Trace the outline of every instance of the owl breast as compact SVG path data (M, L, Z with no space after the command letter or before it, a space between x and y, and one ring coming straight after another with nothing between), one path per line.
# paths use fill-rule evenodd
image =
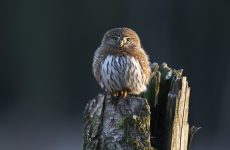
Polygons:
M104 61L101 66L101 76L100 83L104 88L110 92L115 92L123 90L128 90L130 94L138 94L146 90L147 78L143 71L139 62L137 59L131 56L120 56L108 55Z

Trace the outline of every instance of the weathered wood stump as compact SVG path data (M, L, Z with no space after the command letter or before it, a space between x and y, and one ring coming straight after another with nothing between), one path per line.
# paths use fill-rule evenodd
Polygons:
M132 96L128 96L125 98L112 97L109 93L100 94L95 98L93 100L89 101L85 109L84 118L85 116L84 137L83 149L88 150L146 150L150 149L165 150L189 150L193 135L199 129L193 126L189 132L188 115L190 89L186 80L186 77L182 76L182 70L174 70L170 68L164 62L160 67L156 63L152 65L152 77L147 91L138 97Z

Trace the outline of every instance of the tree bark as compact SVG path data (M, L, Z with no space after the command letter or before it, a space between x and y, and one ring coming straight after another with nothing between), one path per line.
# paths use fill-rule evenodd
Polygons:
M188 119L189 101L190 89L186 77L182 76L182 70L173 70L164 63L159 67L157 63L152 65L152 78L146 92L137 97L133 96L128 96L125 98L112 97L109 93L100 94L88 103L85 109L84 115L85 119L84 132L84 140L83 149L88 150L146 150L150 149L161 150L189 150L193 135L199 129L193 126L191 131L189 128Z
M150 138L150 107L148 104L146 99L139 97L133 97L119 98L117 99L112 97L108 94L104 95L100 94L97 97L87 104L85 113L86 121L84 133L84 149L113 150L119 150L126 149L124 150L143 149L151 149Z

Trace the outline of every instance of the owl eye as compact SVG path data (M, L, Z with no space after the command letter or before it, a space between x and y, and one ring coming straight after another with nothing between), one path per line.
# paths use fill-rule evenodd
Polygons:
M111 38L115 41L119 40L118 39L118 36L114 36Z
M131 43L132 42L132 38L127 38L127 40L126 38L127 42Z

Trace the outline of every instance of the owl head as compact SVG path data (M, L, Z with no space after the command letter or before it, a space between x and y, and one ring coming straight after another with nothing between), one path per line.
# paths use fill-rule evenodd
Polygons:
M123 28L115 28L110 30L106 32L103 38L102 43L103 46L107 46L118 49L125 49L133 47L141 47L140 39L139 38L136 32L131 29L126 27L121 27Z

